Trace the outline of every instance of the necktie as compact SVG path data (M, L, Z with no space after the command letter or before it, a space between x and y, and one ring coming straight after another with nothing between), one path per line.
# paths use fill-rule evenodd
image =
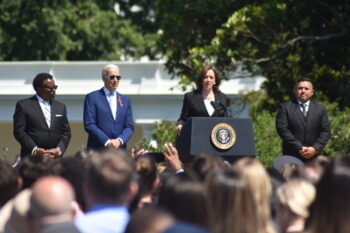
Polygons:
M49 102L47 101L43 101L44 111L44 116L48 126L50 129L51 117L51 107Z
M304 103L302 104L301 105L301 110L305 118L307 115L306 104Z
M115 92L110 92L109 99L109 103L113 116L114 119L116 119L116 99Z

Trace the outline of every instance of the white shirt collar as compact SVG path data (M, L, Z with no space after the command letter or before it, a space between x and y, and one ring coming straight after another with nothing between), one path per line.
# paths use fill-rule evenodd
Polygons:
M308 100L308 101L304 103L298 100L297 101L299 105L304 104L306 106L308 106L310 102L310 100Z
M103 91L104 90L106 96L108 97L110 95L111 91L110 91L105 87L103 87ZM114 94L116 94L116 91L113 91Z

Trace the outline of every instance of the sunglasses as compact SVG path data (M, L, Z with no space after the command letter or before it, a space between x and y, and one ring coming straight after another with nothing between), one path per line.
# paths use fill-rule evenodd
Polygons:
M59 87L56 85L52 86L48 86L44 85L40 87L42 88L46 88L51 90L55 90Z
M121 76L119 75L113 75L109 76L109 79L112 80L116 78L118 80L122 79L121 78Z

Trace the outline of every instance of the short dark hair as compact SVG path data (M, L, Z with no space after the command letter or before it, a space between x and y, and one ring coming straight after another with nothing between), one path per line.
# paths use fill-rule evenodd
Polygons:
M9 200L16 195L16 194L19 189L18 188L18 178L19 176L18 171L9 164L6 162L2 160L0 160L0 174L1 172L0 181L0 193L1 191L0 200L0 208Z
M308 82L312 83L312 80L309 78L303 77L299 79L298 79L296 83L297 84L300 82Z
M209 70L213 70L213 71L215 75L215 83L213 87L213 91L215 92L219 91L219 86L221 82L221 78L218 72L215 67L211 65L207 65L202 68L197 75L196 83L197 89L201 91L203 87L202 84L203 86L202 82L206 74Z
M51 74L47 73L40 73L36 75L33 81L33 87L35 90L43 85L44 81L48 79L53 80L53 76Z

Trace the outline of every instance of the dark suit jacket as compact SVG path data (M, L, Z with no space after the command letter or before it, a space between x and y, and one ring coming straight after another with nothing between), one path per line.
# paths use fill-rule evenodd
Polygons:
M299 150L304 146L311 146L320 152L329 140L330 136L330 125L326 111L323 105L310 101L307 117L305 118L296 100L293 100L280 104L276 118L276 128L278 133L282 140L283 155L293 155L305 161L305 159L299 155Z
M186 93L184 97L182 109L180 117L177 122L177 125L181 124L183 125L188 118L193 117L210 117L208 112L205 106L201 91L197 90ZM219 109L215 110L211 117L223 117L227 116L227 98L225 94L219 91L219 92L214 93L215 97L215 102L220 104L217 104ZM221 103L224 107L220 106Z
M47 124L42 110L36 96L19 101L18 100L13 118L14 126L14 136L21 145L21 157L31 155L33 148L37 146L41 148L50 149L59 147L63 155L69 143L71 137L71 133L67 117L66 106L62 103L52 99L51 106L51 127L49 128Z
M131 104L129 98L117 92L116 96L117 100L117 112L116 119L114 120L111 109L108 103L104 90L102 89L90 93L85 97L84 110L84 125L85 129L88 134L87 148L96 149L100 149L104 148L104 145L108 139L120 138L124 141L123 147L126 147L126 143L132 135L134 130Z

